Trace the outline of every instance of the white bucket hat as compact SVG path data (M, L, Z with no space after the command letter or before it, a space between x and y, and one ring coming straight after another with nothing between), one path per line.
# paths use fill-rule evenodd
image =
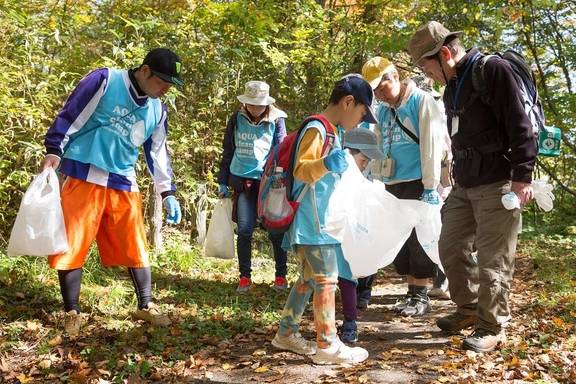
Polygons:
M269 90L270 88L268 84L262 81L248 81L245 86L244 94L237 96L237 98L241 103L262 106L267 106L272 104L276 101L274 98L269 96Z

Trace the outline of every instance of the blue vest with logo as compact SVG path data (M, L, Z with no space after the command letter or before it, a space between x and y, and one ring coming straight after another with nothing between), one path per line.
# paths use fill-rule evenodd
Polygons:
M295 244L306 245L315 245L338 244L340 243L324 231L328 204L330 197L334 190L335 184L339 177L337 173L328 172L317 181L308 190L302 200L291 226L284 236L284 241L283 246L287 249L291 249ZM318 129L321 133L323 139L326 140L326 131L321 123L317 121L311 121L304 129L305 132L309 129ZM294 182L292 194L292 198L296 199L306 184L294 178ZM340 149L341 145L338 135L334 141L333 149ZM296 151L299 151L300 143L304 133L300 136Z
M420 149L418 144L400 128L395 119L390 107L384 104L380 104L377 111L378 124L376 129L380 131L382 151L387 157L392 157L395 161L395 172L392 178L382 178L383 183L384 182L417 180L422 178L420 154ZM406 102L396 109L399 119L405 127L419 137L419 116L421 100L424 92L414 88L413 91Z
M234 133L235 149L230 167L230 171L233 175L245 178L261 180L263 169L273 144L276 127L274 122L262 121L257 124L252 124L246 116L241 113L237 114L236 128Z
M126 70L109 69L108 82L105 91L94 112L79 131L71 135L70 140L64 149L63 157L85 163L91 164L106 171L130 177L135 175L134 167L139 154L139 148L152 134L159 123L162 116L162 105L160 100L149 97L145 105L139 106L129 93L130 81Z

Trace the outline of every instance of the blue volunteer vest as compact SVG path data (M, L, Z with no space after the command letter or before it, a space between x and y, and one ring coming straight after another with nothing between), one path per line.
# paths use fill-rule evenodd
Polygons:
M152 134L159 123L162 116L162 105L160 100L149 97L145 105L139 106L133 99L129 91L130 81L126 70L109 69L107 87L94 112L79 131L71 135L70 140L64 149L64 158L90 164L109 172L127 176L135 176L134 166L139 154L139 148Z
M381 146L382 152L388 157L395 159L395 172L392 178L382 178L382 182L403 181L422 179L420 152L420 148L398 125L390 108L384 104L380 104L377 111L377 115L378 123L377 127L381 136ZM397 109L398 118L406 128L414 133L419 137L419 115L421 100L423 96L420 90L414 88L407 101Z
M291 226L284 237L283 247L290 249L296 244L307 245L315 245L338 244L340 243L324 231L328 204L330 197L334 190L335 184L339 177L336 173L328 172L314 184L314 188L309 189L302 200ZM303 131L310 129L318 129L321 133L324 140L326 139L326 131L321 123L317 121L311 121ZM294 178L294 184L292 194L292 198L295 200L306 184ZM339 137L335 137L333 149L340 149L341 145ZM300 142L304 134L302 134L299 139L298 145L296 150L299 152Z
M235 149L230 168L230 172L234 175L244 178L255 179L261 179L263 170L274 140L274 134L276 129L275 122L262 121L257 124L252 124L247 117L241 113L237 113L236 129L234 133Z

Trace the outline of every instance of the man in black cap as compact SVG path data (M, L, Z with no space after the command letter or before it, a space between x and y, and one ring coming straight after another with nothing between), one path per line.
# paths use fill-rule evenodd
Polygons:
M443 208L442 230L439 242L440 257L450 284L450 296L457 305L456 312L437 321L438 327L449 332L475 326L475 332L464 340L462 347L479 352L491 351L505 339L504 327L510 318L509 295L512 280L517 237L521 224L521 209L506 210L500 201L503 195L514 191L522 205L533 199L532 174L537 152L537 146L531 123L525 112L522 98L511 67L506 61L497 57L486 60L483 71L491 101L489 105L479 96L473 85L472 76L475 61L483 56L475 47L466 52L459 39L460 32L451 32L438 22L430 21L417 30L408 44L408 50L414 62L430 77L447 86L443 97L447 116L448 130L451 136L454 161L453 173L455 184ZM475 243L477 250L477 264L471 256Z
M61 197L69 248L68 252L49 256L50 267L57 269L66 314L64 328L71 337L79 334L81 322L79 299L82 269L93 241L97 242L101 263L105 266L124 266L128 268L137 294L138 308L132 316L159 326L170 325L170 319L161 313L151 300L151 277L141 205L134 166L139 155L139 148L143 146L147 163L158 193L162 196L168 223L178 224L181 218L180 206L176 199L167 145L167 108L158 98L166 94L173 84L181 85L181 61L175 53L164 47L150 50L139 68L128 70L102 68L95 70L82 79L68 99L48 131L45 139L46 155L42 164L43 169L50 167L57 169L65 177Z

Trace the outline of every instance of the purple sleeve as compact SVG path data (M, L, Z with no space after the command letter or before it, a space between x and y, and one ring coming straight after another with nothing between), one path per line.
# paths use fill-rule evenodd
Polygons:
M90 73L81 80L68 98L65 104L56 117L52 125L46 134L44 143L47 153L62 156L63 151L70 135L71 134L81 129L83 125L93 112L101 97L108 78L108 68L100 68Z
M236 126L236 120L238 117L238 112L234 112L230 118L227 123L225 135L224 134L223 147L222 158L220 163L220 167L217 180L219 184L223 184L228 185L228 179L230 175L230 167L233 157L235 150L234 134L234 130Z
M286 131L285 120L284 118L278 118L275 123L276 125L275 135L274 140L274 144L278 144L282 142L286 136L287 135Z
M167 110L166 106L162 103L162 116L154 132L143 144L145 158L150 173L153 179L157 192L164 198L170 195L175 195L176 187L173 183L173 173L171 165L170 156L167 146L168 130L168 125Z

